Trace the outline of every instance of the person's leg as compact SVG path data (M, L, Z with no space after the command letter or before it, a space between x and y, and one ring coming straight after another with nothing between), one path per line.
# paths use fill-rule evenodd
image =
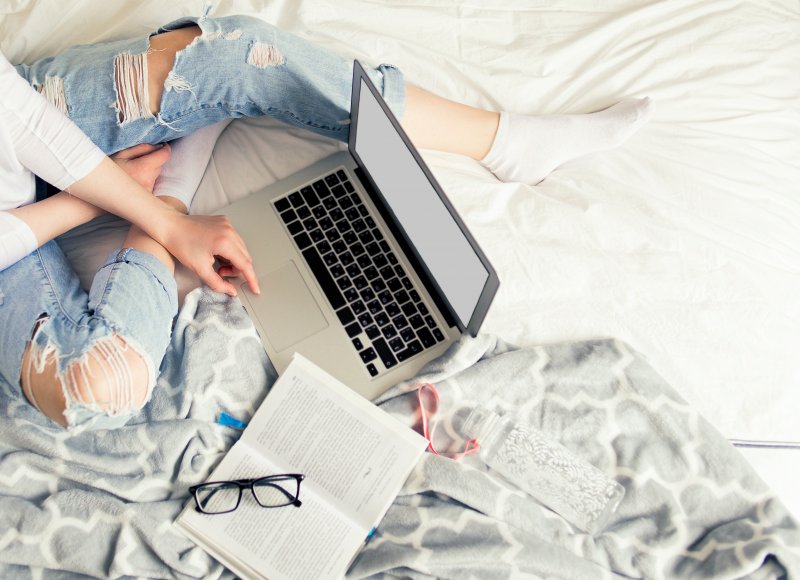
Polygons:
M159 364L169 342L171 321L177 309L176 286L168 270L152 256L129 249L116 252L98 272L88 295L80 289L78 280L56 242L49 243L0 274L0 284L6 299L0 307L0 374L6 383L20 390L32 405L58 424L75 429L119 428L138 411L150 397Z
M143 142L166 142L226 118L265 115L345 142L348 136L352 62L258 19L237 16L214 19L184 19L163 28L150 38L69 49L52 60L17 69L36 86L45 87L44 78L61 80L66 98L60 100L72 118L105 151L112 152ZM619 145L650 117L648 100L627 100L605 111L588 115L540 116L500 114L457 103L405 83L401 72L388 64L366 70L417 146L468 155L489 167L501 179L536 183L553 168L573 158Z

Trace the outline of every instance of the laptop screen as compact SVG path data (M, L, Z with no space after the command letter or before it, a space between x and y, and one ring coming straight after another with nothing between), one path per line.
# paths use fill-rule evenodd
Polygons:
M382 194L386 204L404 230L463 325L467 327L489 276L488 272L459 226L385 113L365 82L361 80L360 100L358 106L358 124L355 139L355 152Z

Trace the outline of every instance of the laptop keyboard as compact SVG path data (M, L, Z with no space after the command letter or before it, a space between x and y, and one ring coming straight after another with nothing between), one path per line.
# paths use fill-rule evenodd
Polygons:
M373 377L443 341L445 337L420 295L344 171L340 169L317 181L272 202L335 312L369 373Z

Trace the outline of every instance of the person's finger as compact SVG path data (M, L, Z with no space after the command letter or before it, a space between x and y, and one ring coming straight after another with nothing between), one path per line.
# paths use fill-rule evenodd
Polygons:
M254 268L252 259L245 248L236 252L228 252L224 256L230 263L244 278L253 293L257 295L261 293L258 281Z
M238 276L241 272L235 266L231 265L222 265L217 269L218 274L224 278L230 278Z
M150 168L157 169L161 168L169 159L171 155L171 148L167 143L163 146L143 154L142 154L131 160L133 163L142 164Z
M230 283L226 281L214 271L213 267L210 267L206 270L196 272L203 282L207 284L210 288L216 292L223 293L233 297L238 296L235 287Z

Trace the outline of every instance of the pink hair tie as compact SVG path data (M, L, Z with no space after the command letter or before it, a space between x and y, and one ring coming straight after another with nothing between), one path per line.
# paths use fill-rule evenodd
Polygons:
M418 399L422 421L423 434L429 444L428 448L433 454L452 459L457 460L466 455L476 454L480 448L479 442L473 438L467 441L462 452L449 455L439 453L435 448L432 441L436 427L435 423L432 424L429 431L429 415L431 421L438 409L439 397L438 392L432 384L428 383L423 383L418 388ZM431 391L435 400L436 408L430 412L427 410L423 401L422 392L427 389Z

